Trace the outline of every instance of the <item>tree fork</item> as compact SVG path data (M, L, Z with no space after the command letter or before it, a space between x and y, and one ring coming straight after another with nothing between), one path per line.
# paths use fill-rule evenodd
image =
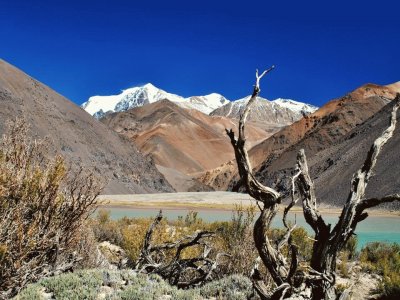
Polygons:
M368 181L376 164L377 158L383 146L393 135L396 125L396 119L397 111L400 105L400 94L396 95L389 126L375 141L368 153L364 164L353 176L350 193L338 222L332 231L330 225L326 223L318 210L313 181L310 176L305 152L302 148L297 155L296 172L292 179L292 186L291 201L284 211L283 222L287 231L275 248L266 234L282 200L282 195L272 188L262 185L253 175L251 165L245 145L245 124L252 105L256 100L260 92L260 80L268 73L274 69L273 65L260 75L256 69L256 80L252 94L239 121L239 134L237 140L232 129L226 131L234 150L241 183L246 187L248 194L256 200L261 213L254 226L253 237L261 260L269 272L277 287L272 291L267 288L258 269L258 262L254 268L252 275L253 284L261 299L289 299L292 295L300 299L321 299L330 300L336 298L335 284L336 278L335 272L337 255L354 232L358 223L368 216L363 210L381 204L400 200L400 194L387 195L381 198L364 199L365 191ZM296 279L297 283L293 284L293 278L298 267L297 250L296 246L292 244L291 234L295 226L290 227L286 221L287 214L297 201L295 194L296 186L301 197L304 217L315 233L312 256L308 273L300 272L300 278ZM290 265L280 251L284 244L288 245L292 257Z

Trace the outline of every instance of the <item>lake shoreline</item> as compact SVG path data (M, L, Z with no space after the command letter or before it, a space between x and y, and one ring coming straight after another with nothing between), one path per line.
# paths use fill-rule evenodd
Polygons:
M209 203L205 204L205 203L198 204L192 203L185 203L179 202L175 203L167 202L153 202L149 201L148 203L136 202L132 203L120 202L114 202L104 203L99 205L98 209L130 209L147 210L147 209L180 211L184 210L191 211L212 211L214 212L219 211L223 212L235 210L237 206L231 204L225 205ZM365 210L371 216L394 217L400 217L400 211L396 211L375 209L373 210ZM336 207L327 208L322 206L319 210L321 214L336 215L340 215L342 208ZM302 213L302 209L299 205L291 209L291 213ZM279 211L283 211L286 205L279 205ZM255 204L254 200L252 204L243 205L244 207L248 207ZM255 210L258 211L258 208Z

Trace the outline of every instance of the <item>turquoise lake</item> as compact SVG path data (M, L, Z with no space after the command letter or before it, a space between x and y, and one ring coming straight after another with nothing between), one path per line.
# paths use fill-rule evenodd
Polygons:
M363 246L369 242L379 241L392 243L395 242L400 244L400 216L370 216L358 225L356 231L358 239L358 250L360 250ZM142 208L118 207L104 208L103 209L109 210L112 219L119 219L123 217L137 218L142 217L155 217L159 210L155 208ZM232 216L232 212L227 210L212 210L192 209L197 212L199 217L206 221L226 221L230 220ZM169 219L176 219L180 216L184 216L190 211L187 209L163 209L163 215ZM302 226L311 233L311 229L305 221L302 214L296 213L296 219L298 226ZM333 226L338 221L338 215L334 214L326 214L324 217L325 221ZM282 227L281 215L277 215L273 221L272 226L275 227ZM288 219L294 221L295 215L291 214Z

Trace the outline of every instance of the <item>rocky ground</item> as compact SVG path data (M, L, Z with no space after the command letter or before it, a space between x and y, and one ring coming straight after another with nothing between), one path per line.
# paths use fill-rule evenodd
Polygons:
M337 277L337 286L340 286L342 288L346 288L342 295L341 300L355 300L378 299L379 295L375 291L378 287L382 279L381 276L364 272L359 264L355 262L353 262L348 265L349 269L349 275L345 277Z

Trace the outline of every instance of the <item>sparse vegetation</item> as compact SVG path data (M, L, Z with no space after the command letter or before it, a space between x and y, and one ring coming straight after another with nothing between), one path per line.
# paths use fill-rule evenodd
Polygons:
M184 290L180 290L175 287L168 284L157 275L149 275L137 274L130 270L119 270L115 271L105 270L83 270L46 279L40 280L38 283L30 285L22 291L14 300L43 300L50 296L54 299L61 300L74 300L82 299L93 300L98 299L145 300L162 299L163 296L172 297L167 299L187 300L202 299L229 299L244 300L249 299L253 292L250 280L246 277L238 275L229 276L220 280L214 281L198 288Z

